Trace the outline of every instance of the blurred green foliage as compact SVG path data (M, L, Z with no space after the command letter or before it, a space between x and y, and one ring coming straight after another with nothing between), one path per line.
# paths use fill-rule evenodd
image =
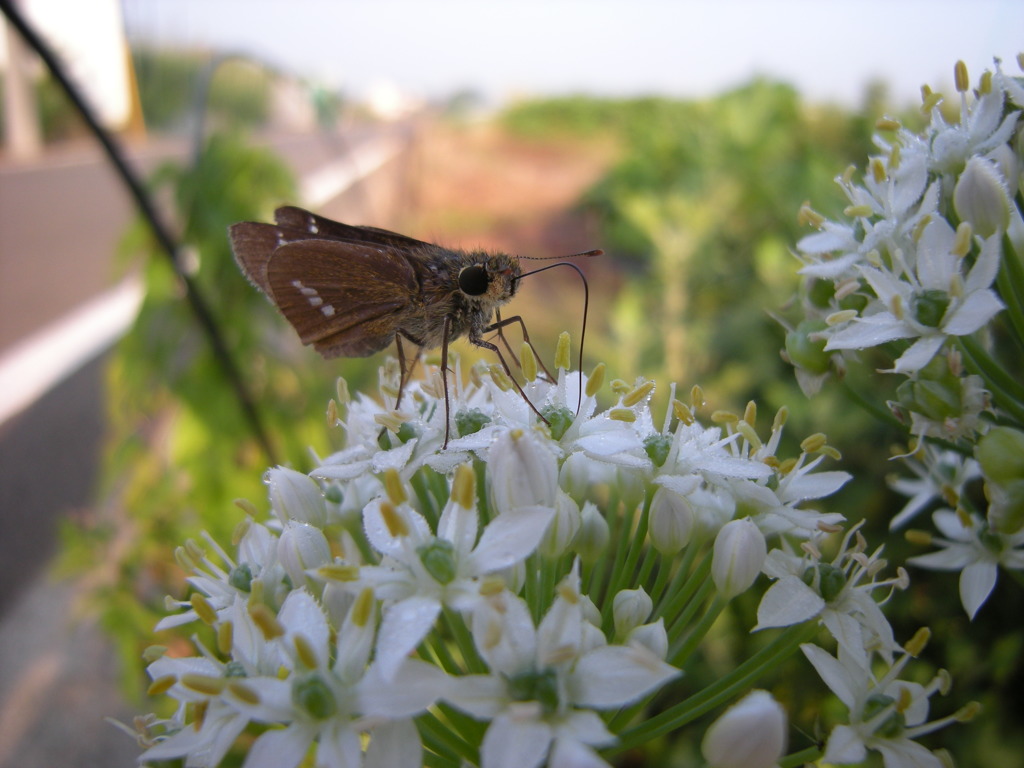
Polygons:
M242 497L261 503L266 494L260 479L270 462L246 423L238 400L183 294L182 284L163 253L157 248L145 223L139 220L123 240L126 265L141 269L146 296L135 324L118 345L108 367L109 434L103 494L107 509L86 529L67 527L64 564L74 567L103 562L106 575L94 596L104 622L117 639L132 691L138 690L141 645L162 613L165 593L184 594L172 550L204 529L221 541L230 541L232 530L245 515L231 503ZM152 194L171 198L179 229L183 265L212 310L281 460L301 468L311 461L309 449L326 450L323 409L334 391L334 375L317 356L297 343L268 301L239 272L230 250L226 227L241 220L268 219L277 203L297 198L292 174L270 150L250 146L240 135L214 134L191 165L165 164L152 177Z
M615 297L597 296L588 341L591 356L608 361L616 375L656 378L663 399L669 382L675 381L684 400L693 384L702 385L712 407L741 412L746 401L757 401L759 431L766 435L773 413L784 404L790 412L786 435L794 455L795 441L821 430L844 456L833 468L850 471L856 479L824 504L853 521L867 519L864 533L873 548L883 542L894 567L922 550L888 531L888 522L907 500L888 490L885 475L900 468L888 461L905 433L868 410L868 404L896 398L895 384L874 373L882 364L866 352L841 385L833 382L811 399L799 390L791 367L781 356L789 310L800 279L791 249L808 230L797 225L797 212L805 200L826 216L836 217L847 203L834 181L851 163L863 168L875 149L870 138L876 118L894 114L912 131L924 122L920 109L887 106L881 87L870 88L861 111L804 104L789 86L759 80L717 97L694 102L654 98L619 100L573 97L516 104L501 117L504 125L519 136L535 140L614 137L621 147L618 161L580 201L602 225L605 237L600 243L625 277ZM1024 765L1024 747L1019 732L1024 634L1006 630L1019 624L1020 585L1003 577L982 613L970 623L955 597L956 575L913 570L911 590L893 595L886 611L898 639L905 640L923 625L935 632L925 657L948 666L956 678L950 701L938 700L933 716L943 716L972 699L982 702L986 714L970 725L955 726L925 744L946 745L962 765ZM824 715L823 689L800 659L779 674L784 683L775 693L785 700L795 723L812 724ZM719 653L742 659L755 650L760 636L722 631L723 647L701 649L707 657L695 669L713 676ZM699 745L680 733L680 740L652 745L645 764L686 765L697 759ZM753 625L756 605L739 600L729 608L736 627ZM923 682L936 671L923 660L915 672ZM956 123L953 99L943 110ZM811 735L790 749L811 744Z
M271 88L276 75L264 66L239 57L214 57L207 53L165 50L141 47L132 50L132 60L144 117L148 127L158 131L181 129L205 109L207 118L214 123L250 128L261 126L270 114ZM195 103L207 85L205 105Z

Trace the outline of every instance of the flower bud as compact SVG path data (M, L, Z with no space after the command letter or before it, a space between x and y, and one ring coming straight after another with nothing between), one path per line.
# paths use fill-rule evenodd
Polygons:
M989 507L987 513L987 519L990 525L996 532L1007 535L1013 535L1024 529L1024 480L1015 480L1001 486L986 484L986 492L989 499Z
M710 727L706 733L701 746L703 757L712 768L769 768L777 763L785 751L787 740L787 717L784 709L767 691L754 690L720 716Z
M669 643L664 624L664 619L660 616L656 622L643 624L634 628L627 637L627 644L638 644L643 646L653 653L657 658L664 660L668 657Z
M573 542L573 547L584 562L593 563L600 557L608 546L610 535L608 523L595 505L590 502L586 502L581 512L582 525Z
M759 573L767 555L767 549L764 537L760 530L750 519L746 518L741 520L733 520L722 527L715 539L712 564L712 578L721 596L727 600L743 592L752 585Z
M307 570L317 568L331 561L330 549L326 538L319 528L300 522L287 522L281 534L277 547L279 560L296 588L307 583Z
M269 496L272 507L283 523L293 520L317 526L322 528L326 523L326 507L323 495L318 484L307 475L285 467L276 467L268 471L265 478L269 489Z
M972 156L967 163L956 184L953 194L954 207L961 220L969 222L976 234L986 238L998 232L1005 232L1008 226L1011 205L1005 181L996 166L990 161L978 156Z
M1005 485L1016 480L1024 480L1024 432L1011 427L998 426L991 429L979 441L975 449L975 456L986 479L998 485Z
M670 556L676 554L689 542L694 526L694 510L686 497L665 487L661 487L655 493L651 503L648 533L652 545L661 555Z
M558 488L558 467L555 455L533 431L515 429L501 433L490 449L488 462L489 491L495 508L500 514L519 507L534 506L554 507Z
M641 588L620 590L613 598L613 614L616 637L624 638L634 629L646 621L653 609L653 601L642 587Z
M829 370L831 362L831 354L825 351L826 340L822 338L811 338L812 334L817 334L826 328L827 324L821 320L802 320L795 329L787 333L785 339L785 349L791 363L796 366L815 374L825 373Z
M582 524L580 509L576 502L560 488L557 493L555 508L555 514L548 526L544 535L538 547L538 551L546 558L557 558L566 552L580 528Z

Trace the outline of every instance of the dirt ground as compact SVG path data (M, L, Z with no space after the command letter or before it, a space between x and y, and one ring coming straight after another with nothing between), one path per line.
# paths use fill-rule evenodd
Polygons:
M614 158L614 149L609 143L517 139L490 123L457 125L435 124L425 129L417 145L413 175L414 203L409 225L421 238L449 244L509 251L524 256L559 256L598 247L599 223L576 208L580 195L600 178Z
M409 214L401 217L401 232L446 246L504 251L523 257L556 258L602 247L600 222L578 205L583 193L599 180L616 158L616 147L608 141L542 140L516 138L491 122L456 125L435 123L421 132L411 165ZM580 332L584 305L582 285L576 273L565 268L550 270L525 281L513 302L501 312L504 317L522 315L541 354L552 354L558 333L569 329L575 346ZM575 259L574 263L585 273L591 291L587 334L601 328L601 306L607 306L621 279L608 258ZM461 342L461 353L475 355Z

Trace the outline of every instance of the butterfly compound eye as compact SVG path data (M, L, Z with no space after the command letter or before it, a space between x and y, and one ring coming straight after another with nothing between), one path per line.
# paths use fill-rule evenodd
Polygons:
M474 265L463 268L459 274L458 281L459 287L462 292L471 296L480 296L486 292L490 282L486 271L484 267L480 265Z

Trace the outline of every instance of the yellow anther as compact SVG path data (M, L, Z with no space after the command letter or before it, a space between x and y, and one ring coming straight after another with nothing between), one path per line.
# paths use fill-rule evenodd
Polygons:
M260 630L266 640L270 640L285 635L285 629L274 613L265 605L261 603L249 606L249 614L253 621Z
M224 690L226 683L226 678L215 677L193 673L187 673L181 676L180 681L187 688L205 695L218 695Z
M178 680L177 675L169 674L156 678L147 689L148 696L157 696L167 692Z
M395 538L408 536L410 532L405 520L394 505L387 501L380 502L380 509L381 515L390 535Z
M401 505L409 499L403 484L401 477L396 469L392 467L385 470L382 479L385 490L389 500L395 505Z
M459 465L456 470L454 479L452 484L451 499L464 509L472 509L475 501L475 485L476 477L471 465L467 463Z
M230 679L225 686L227 691L235 697L245 703L254 706L259 705L261 700L257 690L250 685L243 681L238 679Z
M752 426L756 424L757 412L757 405L755 401L751 400L746 405L742 419Z
M192 608L200 619L205 623L212 626L217 620L217 616L215 611L205 596L199 593L193 593L190 598L190 603Z
M525 340L521 345L520 354L520 363L524 378L528 381L532 381L536 379L538 374L538 364L532 348Z
M568 333L563 331L558 338L555 356L555 364L556 368L567 370L571 367L570 352L570 337Z
M899 130L902 126L900 122L895 118L884 116L875 121L875 129L881 131L892 131Z
M312 644L306 636L302 634L295 634L293 637L293 645L295 649L297 659L308 669L315 669L318 665L318 659L315 649Z
M739 416L729 411L723 410L717 410L712 412L711 416L711 420L713 423L734 424L739 421Z
M672 407L673 415L682 423L686 425L691 425L694 421L692 413L682 402L677 399L673 399L671 406Z
M638 404L648 397L655 388L655 381L646 381L645 383L637 387L622 397L622 405L626 407L632 407Z
M352 607L350 615L353 622L356 626L361 627L367 626L374 616L375 602L375 597L372 588L367 587L361 591Z
M827 444L827 438L825 434L820 432L811 435L804 439L800 445L802 451L806 453L816 453Z
M964 221L958 225L952 252L955 255L962 258L970 252L973 233L971 223Z
M970 87L967 66L962 60L958 60L954 67L954 82L956 90L961 93L967 92Z
M872 157L870 162L869 167L871 173L874 181L879 184L883 183L888 178L888 170L880 158L876 157Z
M847 217L855 218L870 217L873 213L872 208L866 204L859 205L853 205L845 207L843 212Z
M586 383L585 392L586 396L591 397L595 396L603 385L606 371L606 363L600 362L593 369Z
M632 423L636 421L636 414L632 409L626 408L613 408L608 411L608 415L610 419L623 422Z
M798 213L797 222L799 226L809 226L820 229L827 220L825 217L810 207L809 202L805 201L801 206Z
M931 630L926 627L921 627L914 635L903 647L911 656L916 657L920 655L929 642L931 634Z
M227 656L230 654L233 648L233 630L234 626L231 621L226 621L218 625L216 636L217 649L222 655Z

